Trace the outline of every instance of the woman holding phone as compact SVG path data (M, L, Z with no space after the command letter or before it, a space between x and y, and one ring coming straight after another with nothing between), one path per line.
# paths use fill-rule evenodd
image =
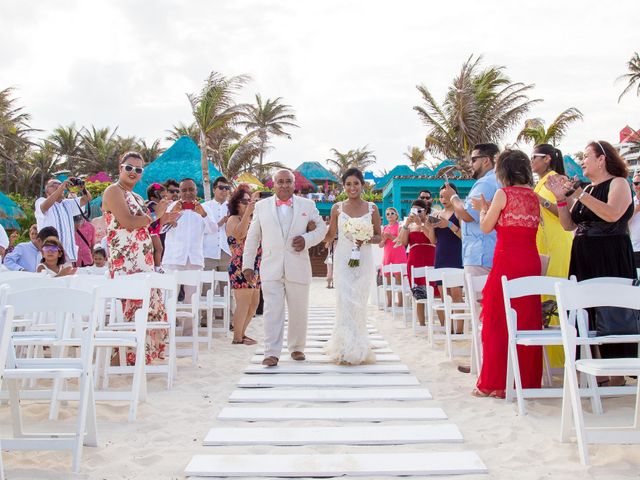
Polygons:
M435 250L436 238L434 225L428 221L428 216L432 208L424 200L415 200L412 204L410 214L402 227L398 236L398 243L408 246L409 250L407 262L407 274L411 285L411 267L418 267L433 266L435 261ZM425 326L425 310L423 302L417 305L418 322L421 326ZM415 285L425 285L424 279L420 278L415 280Z

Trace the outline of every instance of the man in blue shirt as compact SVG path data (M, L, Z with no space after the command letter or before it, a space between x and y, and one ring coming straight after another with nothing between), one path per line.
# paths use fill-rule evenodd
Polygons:
M492 200L499 186L494 171L494 161L499 151L497 145L489 143L475 145L471 154L471 166L473 173L473 178L477 180L464 201L461 200L452 188L448 187L441 191L441 195L448 196L454 208L455 213L458 219L462 220L462 250L464 272L476 276L488 274L492 266L496 239L496 234L495 230L488 234L484 234L480 229L479 218L479 211L473 209L471 205L471 198L478 197L482 194L488 201Z
M30 241L21 243L15 246L13 251L5 256L4 264L9 270L16 271L20 271L35 272L38 265L42 257L40 250L43 241L50 236L58 236L57 230L53 227L45 227L38 233L36 225L32 225L29 231Z

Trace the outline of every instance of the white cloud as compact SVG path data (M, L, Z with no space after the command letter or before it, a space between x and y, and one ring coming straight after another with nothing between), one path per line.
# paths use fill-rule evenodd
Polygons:
M512 80L537 84L532 96L546 100L530 112L549 121L570 105L582 109L586 120L572 127L561 148L567 152L579 151L590 138L617 140L618 131L627 123L640 128L639 100L631 95L618 105L617 97L623 86L614 82L640 44L636 0L622 0L612 5L598 1L516 3L503 1L480 2L366 1L221 0L91 1L67 0L52 2L25 0L4 5L0 26L0 86L16 85L23 105L32 113L34 126L48 131L60 124L119 126L120 134L162 139L166 130L179 121L189 121L189 107L184 93L197 91L211 69L230 75L249 73L253 79L240 97L248 102L257 91L268 97L280 96L295 108L302 128L293 131L293 140L276 140L271 157L293 166L304 160L324 160L332 147L342 150L367 145L376 152L381 169L401 162L407 145L422 145L425 131L412 107L421 101L414 85L423 83L441 100L452 77L471 53L484 54L485 64L505 65Z

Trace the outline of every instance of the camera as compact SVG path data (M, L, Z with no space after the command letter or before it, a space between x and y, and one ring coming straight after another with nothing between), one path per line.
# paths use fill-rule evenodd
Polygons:
M427 218L428 223L432 224L436 224L440 222L440 218L432 215L429 215Z
M273 196L273 192L269 191L260 191L259 194L259 198L262 199L264 199Z
M182 210L194 210L195 208L195 203L193 202L182 202Z
M80 188L84 187L85 182L81 179L76 177L70 177L68 180L70 186L76 187L80 187Z

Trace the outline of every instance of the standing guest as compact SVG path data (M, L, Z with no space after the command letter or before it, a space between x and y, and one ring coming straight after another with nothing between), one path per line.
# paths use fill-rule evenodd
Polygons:
M15 229L10 229L5 232L8 236L8 246L4 253L5 258L7 256L6 255L12 252L15 247L15 246L20 235L20 233Z
M239 187L229 201L229 217L227 223L228 243L232 253L231 259L228 269L232 289L236 306L232 319L234 336L232 344L256 345L256 341L246 336L246 330L257 309L260 299L260 289L261 285L259 271L262 253L261 247L258 248L254 264L254 275L251 281L246 280L242 272L242 261L246 237L255 208L255 204L259 197L259 192L255 192L252 196L247 189Z
M6 255L4 259L4 263L8 270L19 271L35 272L37 267L40 262L41 258L40 250L42 246L42 241L50 235L46 235L44 238L39 238L37 227L36 225L31 225L29 232L30 241L21 243L15 246L12 252Z
M171 201L178 201L180 196L179 182L173 179L168 179L164 184L167 194L168 199Z
M474 209L480 211L480 229L485 233L497 230L497 240L493 265L483 291L483 307L481 312L483 361L477 385L472 394L478 397L491 397L504 398L507 366L508 335L501 280L504 275L508 280L529 276L539 275L541 266L536 244L536 236L540 220L540 207L537 195L532 191L533 179L530 161L524 153L518 150L506 150L499 155L496 166L496 177L505 186L497 191L491 203L482 195L472 200ZM540 388L542 375L542 349L538 346L518 346L517 350L523 388ZM518 330L540 330L542 326L540 296L528 296L511 300L511 304L517 313Z
M334 189L332 189L329 194L327 198L327 201L331 202L335 202L336 198L336 193Z
M428 267L434 265L435 257L435 246L436 238L433 224L429 223L427 218L431 210L430 205L422 200L416 200L412 203L411 212L400 230L398 241L403 246L408 246L409 250L407 261L407 272L409 283L412 284L411 275L411 271L412 267ZM425 307L424 303L417 303L417 317L420 325L425 327ZM412 285L426 286L424 278L417 278Z
M77 259L76 263L78 267L92 266L93 262L92 250L95 243L95 229L91 223L85 220L82 215L74 215L75 240L78 250Z
M570 255L574 234L563 229L559 219L556 198L546 185L547 181L556 174L565 175L563 156L560 150L548 144L535 145L531 159L532 172L540 178L534 189L538 197L541 208L541 220L536 239L539 254L548 256L548 265L544 273L549 276L564 278L568 277ZM564 355L562 346L546 346L551 368L561 368L564 364ZM559 317L555 315L548 320L550 324L559 325ZM543 296L542 301L556 300L554 296Z
M204 235L204 254L205 260L204 266L205 270L213 270L221 272L227 271L231 257L227 236L226 226L229 216L229 211L227 202L230 191L230 186L228 180L224 177L217 177L213 183L213 190L214 198L207 202L203 203L203 207L212 221L210 230Z
M477 180L473 186L464 202L459 197L450 184L445 184L445 188L441 189L441 201L443 197L452 204L457 218L462 221L462 250L463 264L465 272L475 276L480 276L488 274L492 266L496 239L496 232L483 233L480 228L479 217L479 212L473 208L471 199L483 195L487 201L491 201L498 188L498 184L494 170L494 160L499 151L497 145L490 143L475 145L471 155L471 167L473 174L473 178Z
M197 200L197 189L194 179L186 178L180 182L180 199L170 204L167 208L168 213L179 214L174 226L168 230L166 234L163 258L163 268L168 271L199 270L204 269L204 255L203 251L204 235L206 231L211 231L213 222L203 207ZM196 292L194 286L184 286L185 299L190 303L192 295ZM191 335L191 323L185 322L183 332L185 336Z
M455 214L454 208L449 199L441 194L440 199L444 209L437 214L440 223L434 223L436 239L435 262L435 268L455 268L462 269L462 243L461 238L462 234L459 221ZM449 291L453 302L462 303L462 287L453 287ZM462 332L464 322L461 320L457 320L453 330L456 332ZM444 313L441 309L437 311L442 325L444 325ZM447 184L457 193L457 187L452 183L447 183L441 187L441 192ZM442 289L442 282L438 282L438 288L441 298L444 298L444 293Z
M388 207L385 213L387 224L382 231L379 247L384 248L383 253L382 266L393 264L406 264L407 260L406 247L397 243L400 228L398 211L392 207ZM400 273L394 274L396 284L401 286L402 280ZM391 292L387 290L387 306L390 307L392 303ZM403 306L403 296L402 292L398 292L398 305Z
M634 255L635 264L636 268L640 268L640 172L636 171L633 177L633 190L635 194L634 199L634 212L632 217L629 222L629 227Z
M71 265L66 264L66 257L63 246L57 237L52 236L45 239L43 242L41 249L42 259L36 269L36 272L45 272L48 276L55 277L61 277L75 274L77 269Z
M0 258L4 256L6 251L10 244L9 238L3 226L0 223Z
M70 185L77 184L78 180L72 177L62 182L56 179L52 179L47 182L45 188L45 197L38 198L35 203L35 215L39 231L46 226L53 226L57 230L60 240L64 247L66 257L69 262L76 262L76 257L77 245L75 241L75 233L73 217L82 213L82 207L88 203L91 199L90 193L83 187L80 198L69 198L65 199L65 191L67 191Z
M628 224L634 213L633 201L627 180L628 168L626 163L612 145L605 141L593 141L586 146L582 164L583 174L592 182L584 187L560 175L553 176L547 182L547 187L556 195L560 221L564 229L570 231L575 230L568 275L575 275L578 281L598 277L613 277L636 278L636 268ZM637 357L637 345L633 344L600 345L600 354L604 358ZM590 329L604 333L608 318L606 312L600 311L590 317ZM612 386L624 384L624 377L612 377L604 380ZM595 319L595 315L599 316L597 325Z
M154 250L154 270L163 274L161 267L164 247L160 237L162 225L161 217L163 216L170 202L166 199L167 193L165 187L157 183L152 183L147 190L147 201L146 205L153 220L149 227L149 232L151 236L152 243Z
M432 201L432 196L431 192L427 189L423 190L422 189L419 193L418 199L423 201L426 203L431 203Z
M141 197L133 192L134 187L140 179L144 169L144 160L138 152L126 152L120 160L118 181L106 189L103 196L103 208L107 225L107 233L109 273L112 279L117 275L130 275L142 272L153 272L153 248L148 230L148 226L152 221ZM149 330L145 345L146 363L151 363L152 360L164 358L165 344L168 330ZM167 321L167 315L160 291L155 289L151 291L148 321ZM134 321L135 313L142 305L141 300L126 300L123 306L124 318L128 321ZM135 352L127 352L127 364L135 364Z

